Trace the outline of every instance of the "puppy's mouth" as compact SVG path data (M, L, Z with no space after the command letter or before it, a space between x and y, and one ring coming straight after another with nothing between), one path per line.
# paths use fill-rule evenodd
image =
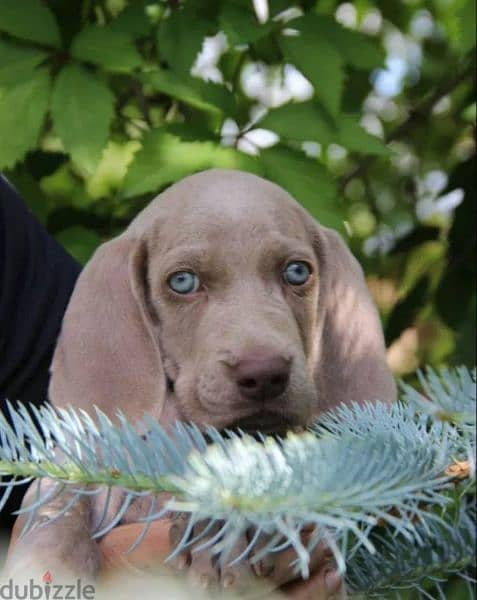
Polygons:
M271 436L283 438L290 432L298 433L304 431L305 427L296 416L279 414L267 411L263 411L253 415L233 421L230 426L226 427L226 430L238 432L243 432L258 439L262 436Z
M251 436L260 441L265 436L272 436L278 438L284 438L289 432L298 433L305 431L307 425L296 415L280 412L276 412L268 410L262 410L251 415L233 420L218 431L226 436L227 432L244 433ZM167 391L171 394L175 394L175 382L166 371L166 383ZM206 432L205 437L208 443L214 442Z

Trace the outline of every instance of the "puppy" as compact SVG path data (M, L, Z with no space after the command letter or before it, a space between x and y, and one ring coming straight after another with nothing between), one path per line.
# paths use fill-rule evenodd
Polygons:
M367 290L362 270L338 235L317 223L285 190L254 175L230 170L212 170L190 176L168 188L140 213L122 235L102 245L82 272L66 312L51 369L50 400L56 406L71 406L91 412L94 404L114 420L118 408L134 422L147 412L167 427L177 420L191 421L201 426L230 427L284 434L288 429L304 427L324 411L345 401L395 400L395 385L385 360L385 348L378 314ZM89 536L100 508L94 498L85 497L52 525L33 529L16 545L9 562L13 569L23 569L34 563L41 569L63 568L77 574L94 577L100 568L98 546ZM189 568L223 580L225 573L199 552ZM66 500L62 495L38 511L38 523L58 512ZM122 523L134 521L144 508L136 504L124 515ZM121 503L120 492L116 490L111 505L111 515ZM35 500L30 493L24 503Z

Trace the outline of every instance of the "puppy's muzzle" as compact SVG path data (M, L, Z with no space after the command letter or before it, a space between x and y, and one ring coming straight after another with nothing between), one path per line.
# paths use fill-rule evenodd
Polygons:
M230 376L235 383L240 394L243 398L254 401L263 402L275 399L283 394L287 389L290 377L291 360L277 354L262 352L255 352L247 355L233 363L226 363L229 371Z

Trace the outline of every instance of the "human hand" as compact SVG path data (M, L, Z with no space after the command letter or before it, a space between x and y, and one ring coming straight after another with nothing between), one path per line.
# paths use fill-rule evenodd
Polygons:
M294 600L341 600L346 598L345 585L335 571L330 550L321 543L311 555L310 565L311 577L307 580L300 579L289 566L295 557L294 551L290 548L278 553L268 555L253 566L245 559L235 566L220 568L207 550L194 553L189 549L179 554L171 565L176 572L182 573L185 579L193 584L213 590L222 589L238 592L251 591L254 597L268 597L274 591ZM102 557L102 576L107 577L117 571L138 572L162 564L182 536L185 520L167 519L152 523L144 539L131 553L126 554L127 549L134 543L144 525L135 523L117 527L101 540L99 545ZM234 551L236 555L245 548L246 540L239 540ZM310 532L305 532L303 536L305 541ZM263 540L257 549L266 542Z

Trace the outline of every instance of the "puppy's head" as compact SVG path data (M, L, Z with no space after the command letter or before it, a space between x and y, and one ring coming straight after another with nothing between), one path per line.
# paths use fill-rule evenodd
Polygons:
M139 215L124 234L100 248L82 273L67 311L53 364L50 397L55 404L72 404L88 410L95 404L112 416L118 408L135 419L145 411L168 423L177 418L220 428L234 426L274 433L306 424L321 411L344 401L392 400L395 388L385 362L381 326L357 263L336 234L318 225L283 189L255 176L234 171L213 170L188 177L167 190Z

